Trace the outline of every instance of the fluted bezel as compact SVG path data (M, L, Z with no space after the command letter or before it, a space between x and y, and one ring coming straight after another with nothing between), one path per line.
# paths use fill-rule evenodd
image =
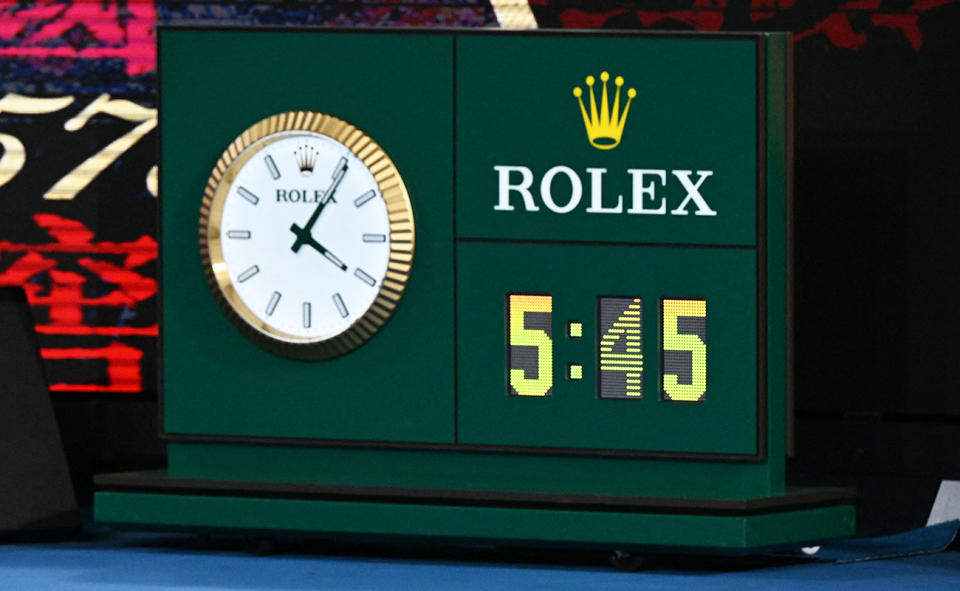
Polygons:
M199 238L202 263L211 291L224 314L251 340L266 350L285 357L308 360L332 358L355 350L380 331L393 314L406 288L414 256L414 217L407 189L395 165L382 148L371 138L351 124L328 114L309 111L292 111L273 115L254 124L234 139L221 156L211 173L204 191L199 220ZM378 278L380 286L374 301L355 322L339 334L327 338L313 339L290 334L270 326L257 317L241 299L229 275L221 243L220 230L225 201L237 174L250 159L275 141L304 132L321 134L339 143L352 152L368 169L377 183L386 205L390 225L389 262L384 276Z

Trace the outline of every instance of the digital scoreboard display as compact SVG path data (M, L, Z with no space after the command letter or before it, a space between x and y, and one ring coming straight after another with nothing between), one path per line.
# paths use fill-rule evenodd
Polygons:
M598 297L597 302L596 363L597 397L642 400L644 381L642 299L638 297ZM694 299L662 299L661 304L660 400L696 402L703 401L706 394L706 301ZM553 390L553 298L548 295L511 294L508 299L509 334L508 359L510 394L522 396L550 396ZM583 322L572 320L566 323L566 338L583 339ZM578 362L567 365L566 379L573 381L582 381L585 368Z
M788 374L789 39L779 34L709 35L461 31L309 30L210 30L173 27L159 32L162 260L162 431L171 458L166 472L146 488L171 493L139 497L122 478L101 499L108 521L170 520L166 501L222 509L224 523L363 533L428 522L434 535L496 539L611 541L668 545L743 547L835 534L852 524L850 507L811 508L800 520L798 506L831 498L789 496L784 483ZM297 338L271 324L281 315L305 329L324 318L351 329L314 357L299 354ZM240 499L216 500L197 489L201 482L234 497L251 481L268 499L251 513ZM215 291L241 284L249 314L239 321ZM218 239L245 250L238 264L203 250ZM220 198L245 216L220 227ZM277 483L313 501L271 498ZM319 521L288 522L287 511L315 516Z

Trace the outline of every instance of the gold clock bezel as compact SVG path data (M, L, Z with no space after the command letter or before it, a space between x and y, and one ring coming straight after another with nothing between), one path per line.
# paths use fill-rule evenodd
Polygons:
M371 138L354 126L334 116L314 111L291 111L273 115L255 123L234 139L221 156L210 175L203 195L199 225L200 255L210 289L223 312L249 339L268 351L285 357L310 360L332 358L352 351L371 339L392 316L404 292L410 275L414 252L414 217L407 189L395 165L383 149ZM275 141L293 135L298 132L311 132L323 135L340 143L353 153L369 170L377 183L386 204L390 227L390 252L387 270L380 282L379 292L368 309L345 331L327 339L311 339L289 334L269 326L257 317L240 298L230 277L224 260L220 235L222 216L226 198L239 170L255 155Z

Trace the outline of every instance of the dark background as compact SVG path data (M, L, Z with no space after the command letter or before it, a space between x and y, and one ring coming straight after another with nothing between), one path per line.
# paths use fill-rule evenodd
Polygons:
M795 164L797 315L796 457L788 464L788 482L795 484L839 484L859 487L859 530L870 535L923 525L941 478L960 479L960 378L953 339L960 326L960 232L955 231L960 205L955 179L960 161L957 85L960 50L960 4L955 0L779 0L531 1L540 28L787 30L795 34ZM79 1L23 1L0 11L0 90L36 96L75 95L78 102L62 114L15 117L0 113L0 132L20 135L31 159L20 177L0 188L0 277L23 254L2 244L41 245L51 241L30 216L41 211L81 221L103 241L130 242L145 234L156 237L152 198L144 194L143 174L155 160L154 135L148 136L72 203L43 201L42 194L60 175L58 160L74 160L127 131L131 124L106 117L83 133L65 134L58 125L104 91L148 107L154 104L155 74L151 71L133 73L124 58L81 58L84 48L126 46L102 34L92 20L40 38L61 17L37 15L37 9L76 6ZM54 402L79 497L89 504L92 473L163 465L163 450L156 437L154 337L40 335L41 348L102 347L118 341L144 352L140 365L141 387L125 392L54 391ZM163 2L152 3L158 22L284 23L342 25L491 26L497 21L488 2ZM47 361L45 366L50 383L105 385L109 382L103 360ZM84 322L92 326L155 324L155 296L129 308L86 307ZM80 254L52 254L60 269L83 275L85 295L93 298L116 289L78 263ZM131 31L132 1L99 2L112 26ZM73 47L76 57L37 57L27 49ZM48 324L50 310L33 301L36 324ZM48 290L57 279L40 272L28 280ZM146 278L157 277L154 262L134 269Z

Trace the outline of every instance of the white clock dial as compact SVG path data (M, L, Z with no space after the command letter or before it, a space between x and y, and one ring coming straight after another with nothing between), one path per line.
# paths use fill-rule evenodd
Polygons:
M339 142L317 133L293 132L272 141L238 170L225 200L220 231L224 260L239 298L263 324L274 329L279 336L294 339L324 340L342 333L369 308L386 273L390 255L389 240L390 227L386 206L374 177L358 157ZM378 242L364 241L364 235L384 238Z
M271 350L296 357L325 357L346 352L369 338L389 316L403 290L412 258L413 222L407 194L392 163L368 137L358 141L356 128L334 118L316 113L313 125L297 124L293 113L271 117L288 117L287 126L304 127L270 132L269 124L261 135L233 153L228 149L221 160L222 176L211 180L205 207L209 207L209 217L201 216L201 241L211 283L226 312L247 331L257 331L255 340ZM384 167L392 170L392 183L383 183ZM404 209L392 222L389 210ZM331 126L343 127L331 132Z

